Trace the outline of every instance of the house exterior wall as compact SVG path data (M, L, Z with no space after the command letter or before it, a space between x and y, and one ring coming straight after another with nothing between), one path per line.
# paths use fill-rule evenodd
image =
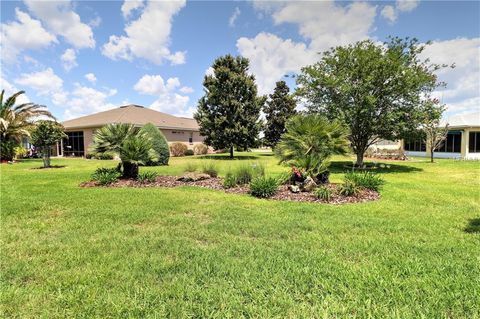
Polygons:
M168 143L171 144L175 142L180 142L184 143L191 149L196 144L203 143L204 137L200 135L199 131L180 130L164 129L160 129L166 138ZM88 154L89 148L93 142L93 138L96 130L100 128L99 126L95 128L86 128L66 129L65 132L75 132L82 131L84 138L84 145L85 155ZM192 143L188 142L190 137L192 137ZM60 145L57 147L61 147Z

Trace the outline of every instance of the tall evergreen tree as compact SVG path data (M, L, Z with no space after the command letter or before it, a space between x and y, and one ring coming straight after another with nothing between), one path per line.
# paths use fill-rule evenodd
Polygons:
M230 157L233 158L234 147L245 149L254 146L261 127L259 117L261 108L266 98L257 96L257 88L254 76L248 73L249 65L248 59L238 56L226 55L215 60L212 66L214 71L212 75L206 75L203 82L205 94L199 101L198 108L194 116L200 127L200 132L205 138L205 143L217 149L230 148Z
M277 81L273 94L270 94L270 100L265 104L264 111L266 118L266 124L264 134L265 144L272 147L275 147L283 133L285 133L285 124L289 118L296 114L296 109L295 111L296 103L292 95L289 94L289 89L285 81Z

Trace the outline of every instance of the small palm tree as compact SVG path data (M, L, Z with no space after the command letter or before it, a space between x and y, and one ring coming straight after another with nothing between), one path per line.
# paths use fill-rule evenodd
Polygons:
M275 149L276 155L280 158L280 162L300 168L304 170L306 174L316 180L323 172L327 171L330 164L329 159L334 155L339 154L343 155L348 153L349 148L348 135L348 130L338 122L334 121L330 121L319 115L312 114L306 115L303 114L292 117L286 124L286 133L283 134Z
M2 90L0 94L0 140L2 144L2 151L5 153L9 153L7 149L12 148L19 144L24 136L29 138L31 129L34 127L34 122L42 116L55 119L53 116L44 106L32 103L24 103L16 106L16 99L26 92L20 91L7 98L4 102L4 90ZM4 159L11 160L11 158L6 158ZM2 160L4 155L2 154Z
M45 106L32 103L24 103L16 106L16 99L21 95L25 93L24 91L20 91L7 98L4 102L4 90L1 91L0 98L0 132L2 140L10 140L21 141L22 137L29 137L30 135L29 131L32 127L35 120L41 116L45 116L54 119L53 115L47 110L46 111Z
M90 151L94 154L97 153L111 152L115 153L120 157L123 170L123 178L137 178L139 165L144 165L148 162L158 160L158 155L152 147L152 143L146 135L133 125L129 124L110 124L103 127L96 132L92 146Z

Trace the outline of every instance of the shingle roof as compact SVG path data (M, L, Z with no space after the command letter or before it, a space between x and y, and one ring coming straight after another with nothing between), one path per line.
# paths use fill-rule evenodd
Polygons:
M200 128L194 119L174 116L138 105L126 105L118 108L85 116L70 120L64 121L63 124L66 129L90 127L100 127L112 123L128 123L142 126L148 123L151 123L161 128L165 128L191 130L197 130Z
M442 124L448 123L450 128L451 127L480 127L480 111L479 111L471 113L463 114L452 116L443 121L442 120Z

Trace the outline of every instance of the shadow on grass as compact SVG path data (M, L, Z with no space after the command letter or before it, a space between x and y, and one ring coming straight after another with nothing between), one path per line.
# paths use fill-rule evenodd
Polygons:
M401 165L390 163L381 163L383 167L378 167L374 169L369 169L368 171L381 174L396 173L402 173L417 172L424 171L420 168L405 165ZM332 161L329 170L332 172L339 173L346 172L352 169L347 167L352 165L352 161Z
M30 169L39 170L44 170L53 169L64 168L67 166L63 165L52 165L48 167L35 167Z
M229 154L217 154L215 155L210 155L198 156L195 158L200 159L218 160L253 160L257 159L258 161L259 157L258 156L244 155L235 155L233 159L229 158Z
M464 231L468 233L480 233L480 218L473 218L469 220L467 227L465 227Z

